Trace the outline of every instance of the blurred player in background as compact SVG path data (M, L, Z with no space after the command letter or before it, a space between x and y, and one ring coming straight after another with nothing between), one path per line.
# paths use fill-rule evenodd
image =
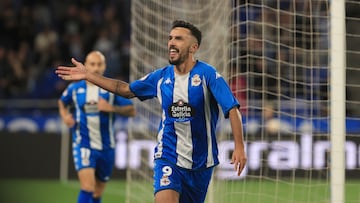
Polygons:
M131 100L114 94L102 89L88 81L83 80L72 83L66 88L58 102L60 115L65 124L71 129L73 140L73 155L75 167L77 171L81 189L78 198L78 203L99 203L107 182L111 175L113 167L115 155L114 149L115 145L115 141L113 125L115 113L124 116L131 117L135 116L136 112ZM84 63L86 68L89 73L102 75L106 68L105 57L100 51L93 51L88 54ZM74 105L74 112L71 112L67 106Z
M222 109L225 117L230 119L235 145L231 161L239 176L245 166L247 159L244 147L242 121L239 110L240 106L223 77L210 65L193 57L201 44L201 32L195 26L188 22L178 20L173 23L168 39L169 65L154 71L140 79L129 84L123 81L107 78L98 74L91 73L79 62L74 59L71 60L76 67L58 67L56 73L65 80L74 80L85 79L105 89L128 98L137 97L141 100L157 97L162 107L162 119L160 123L158 134L158 143L155 150L154 185L155 203L200 203L204 202L214 166L219 165L218 154L218 149L215 130L219 114L218 104Z

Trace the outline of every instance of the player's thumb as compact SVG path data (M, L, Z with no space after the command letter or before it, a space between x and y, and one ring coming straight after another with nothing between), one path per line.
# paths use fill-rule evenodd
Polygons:
M234 164L235 160L235 157L233 155L230 161L230 164Z
M79 62L74 58L71 59L71 60L74 65L76 66L80 64L80 62Z

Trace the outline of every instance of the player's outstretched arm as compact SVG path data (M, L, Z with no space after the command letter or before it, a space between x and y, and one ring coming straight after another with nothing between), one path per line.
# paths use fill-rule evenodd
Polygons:
M245 148L243 136L243 126L240 112L239 112L238 108L234 107L234 108L230 110L229 115L231 126L235 144L235 148L232 155L231 164L234 164L234 167L237 172L237 174L239 177L241 173L245 167L247 161L247 157L245 152Z
M101 75L88 72L83 64L72 58L71 60L75 67L65 66L61 66L57 67L56 71L55 71L58 76L64 80L70 81L85 80L86 80L102 88L119 95L127 98L131 98L135 96L130 90L129 85L129 84L123 81L119 80L117 80L105 77Z

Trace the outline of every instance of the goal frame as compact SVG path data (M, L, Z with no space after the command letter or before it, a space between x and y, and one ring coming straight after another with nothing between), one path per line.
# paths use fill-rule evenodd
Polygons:
M346 80L346 75L345 40L346 42L345 33L345 0L338 0L334 1L331 1L330 24L330 36L331 34L330 43L331 43L330 50L330 69L331 73L330 82L330 116L331 114L330 120L331 130L330 134L331 146L331 158L330 169L331 173L330 177L331 191L331 203L340 203L345 202L344 196L345 192L345 139L346 135L345 122L346 118L345 105L346 98L345 94Z

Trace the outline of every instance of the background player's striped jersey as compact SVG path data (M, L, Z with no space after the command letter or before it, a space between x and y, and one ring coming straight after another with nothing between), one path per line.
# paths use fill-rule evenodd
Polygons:
M227 118L230 110L235 106L239 107L239 103L232 94L226 82L220 74L216 72L215 68L199 60L188 74L182 75L178 75L174 73L174 67L171 65L161 68L130 84L131 91L141 100L157 97L160 102L162 109L162 117L159 128L158 135L158 143L155 152L155 158L163 158L168 160L183 168L196 169L211 167L218 164L218 151L215 132L219 112L218 103Z
M114 133L113 124L115 117L114 113L100 112L97 107L98 101L100 97L104 99L112 105L121 106L132 105L132 101L126 98L121 97L109 92L94 85L86 83L84 80L70 84L65 90L60 98L65 105L74 105L74 112L72 112L75 118L76 122L75 126L72 128L73 138L73 142L80 145L80 146L99 150L111 148L115 147Z

